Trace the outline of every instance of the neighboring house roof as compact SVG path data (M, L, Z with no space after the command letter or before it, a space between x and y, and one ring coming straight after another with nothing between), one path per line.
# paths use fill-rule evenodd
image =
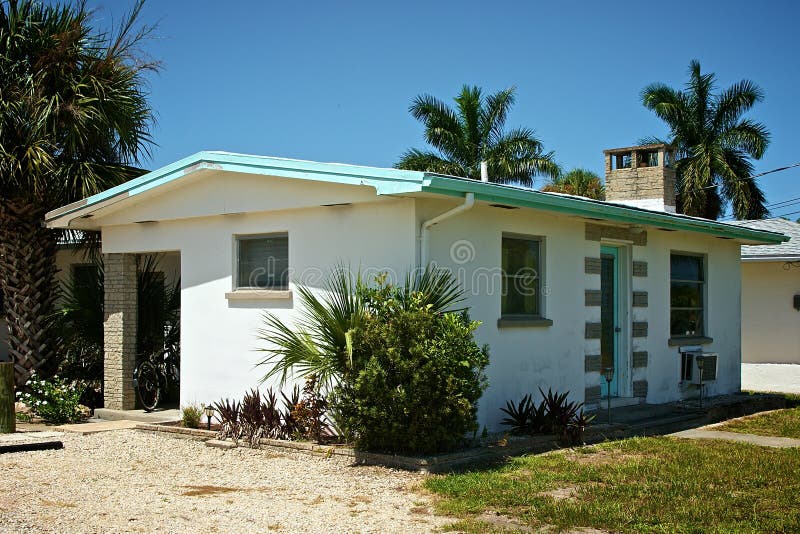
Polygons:
M210 169L352 185L364 185L374 187L378 195L408 194L424 192L459 197L472 192L476 200L544 210L609 222L651 226L667 230L678 230L703 233L748 243L778 244L788 239L779 233L749 228L683 215L661 212L625 205L573 196L554 194L513 186L423 172L308 161L211 151L200 152L103 192L52 211L45 216L47 224L52 227L68 227L71 221L77 218L91 217L94 211L137 195L201 170Z
M788 241L779 244L769 245L742 245L741 250L742 261L795 261L800 260L800 224L785 219L777 218L775 219L751 220L733 221L731 224L754 229L781 233L789 237Z

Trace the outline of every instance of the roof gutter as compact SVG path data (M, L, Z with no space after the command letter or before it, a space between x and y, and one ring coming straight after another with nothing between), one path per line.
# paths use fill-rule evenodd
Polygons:
M437 175L429 175L421 190L425 192L459 197L467 193L474 193L476 200L492 203L501 203L612 222L637 225L646 225L661 229L688 231L735 239L758 244L779 244L790 239L786 236L773 232L757 230L700 219L665 213L656 213L632 207L570 197L566 198L538 191L526 190L494 183L484 183L474 180L468 180Z
M464 203L433 218L423 222L421 226L421 238L420 261L420 265L422 269L427 268L429 257L430 228L435 225L445 220L455 216L461 213L469 210L474 206L475 196L473 193L466 193L464 199Z

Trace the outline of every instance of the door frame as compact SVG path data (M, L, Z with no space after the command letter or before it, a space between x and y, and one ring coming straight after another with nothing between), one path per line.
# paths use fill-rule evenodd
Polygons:
M631 308L632 302L632 252L630 243L603 239L601 243L601 256L605 249L613 249L616 257L616 294L617 307L616 312L617 326L621 329L615 341L616 360L615 377L616 387L616 396L612 392L612 397L632 397L632 364L631 360L632 348L632 312ZM601 395L606 396L607 387L605 381L601 379Z

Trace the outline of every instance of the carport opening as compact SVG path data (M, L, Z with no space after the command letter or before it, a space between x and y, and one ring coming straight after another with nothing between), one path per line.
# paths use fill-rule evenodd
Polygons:
M157 409L178 408L180 400L180 300L181 295L180 266L180 253L175 251L152 254L142 254L137 257L137 340L136 369L140 369L144 362L150 362L160 375L161 383L157 405ZM151 404L153 399L145 398L137 393L137 408L146 408L145 404Z

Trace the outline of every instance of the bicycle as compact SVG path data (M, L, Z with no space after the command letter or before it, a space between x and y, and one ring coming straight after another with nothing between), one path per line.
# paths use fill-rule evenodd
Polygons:
M178 364L179 358L178 354L174 347L167 347L160 351L150 354L146 359L139 363L134 371L134 388L141 404L146 412L150 412L156 409L163 394L179 384L179 368Z

